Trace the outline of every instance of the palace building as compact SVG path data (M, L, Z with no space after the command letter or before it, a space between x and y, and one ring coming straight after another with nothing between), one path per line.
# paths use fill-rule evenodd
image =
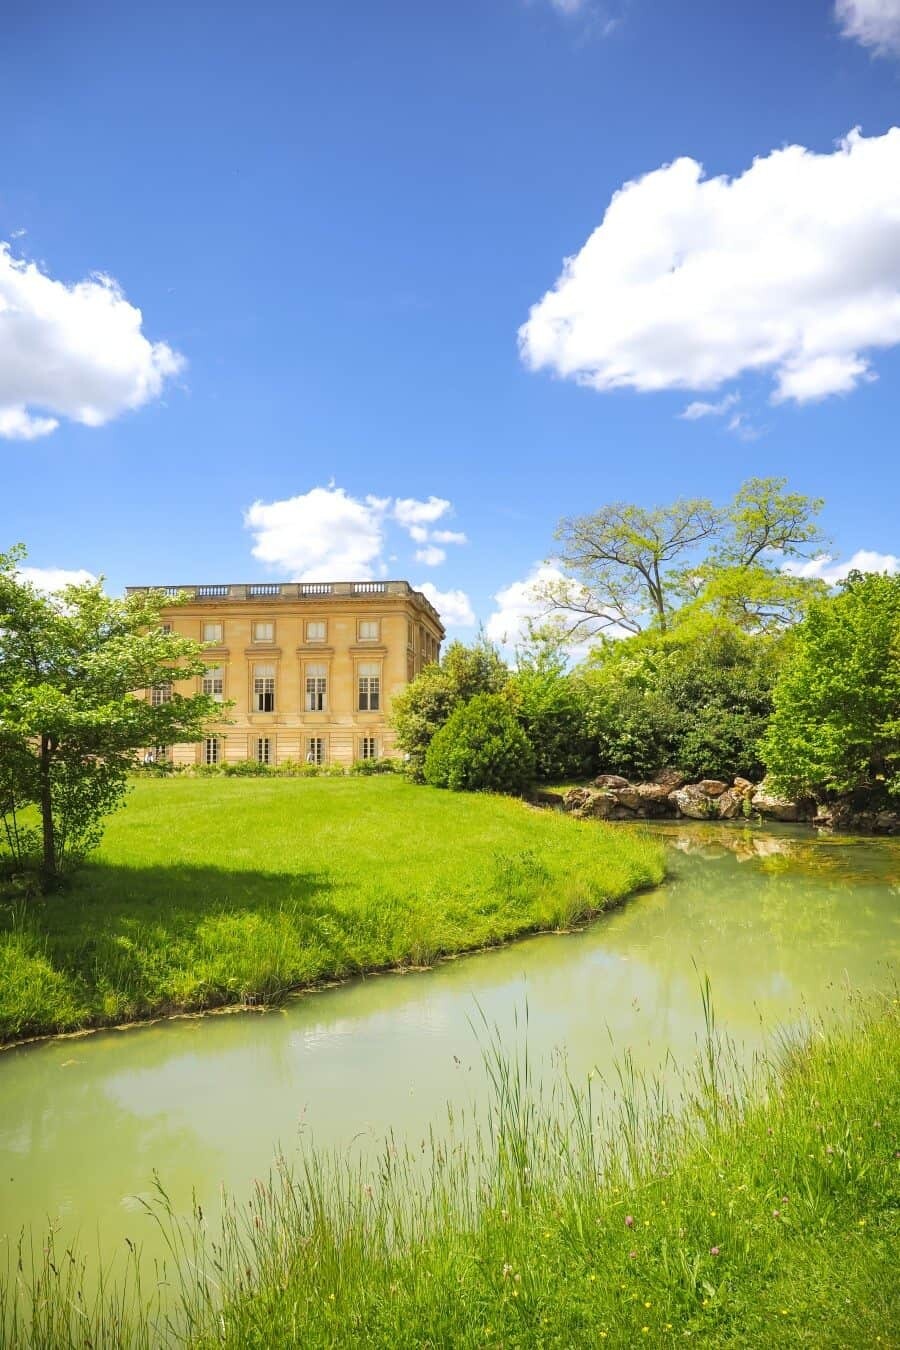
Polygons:
M438 613L426 596L403 581L356 581L196 585L128 588L128 594L157 588L174 597L186 592L191 599L162 613L166 628L206 644L207 670L202 678L150 689L146 696L157 703L169 699L175 687L182 693L203 692L231 705L203 743L158 747L154 753L181 764L215 764L250 759L273 766L288 760L320 764L350 764L355 760L391 755L394 743L389 721L391 699L429 663L438 660L445 632Z

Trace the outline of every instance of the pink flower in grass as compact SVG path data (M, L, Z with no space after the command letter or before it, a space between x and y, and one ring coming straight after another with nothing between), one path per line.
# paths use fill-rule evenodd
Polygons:
M626 1227L631 1229L634 1225L634 1218L630 1215L626 1215L624 1222Z

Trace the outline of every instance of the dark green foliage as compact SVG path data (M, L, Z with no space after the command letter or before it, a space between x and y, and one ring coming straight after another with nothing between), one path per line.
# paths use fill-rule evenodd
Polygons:
M461 790L488 790L511 793L524 793L535 776L534 752L514 713L510 699L502 694L478 694L458 707L432 739L425 757L424 780L432 786Z
M588 729L595 738L597 761L601 768L634 779L646 778L662 767L677 767L690 778L714 777L729 779L737 774L753 779L763 776L758 745L771 711L771 693L780 660L781 644L765 636L750 637L728 624L715 624L608 644L582 676Z
M470 648L457 641L450 644L441 663L426 666L419 676L393 699L391 717L400 750L405 754L408 772L416 781L423 781L425 757L432 738L457 706L477 694L498 692L507 682L509 673L496 648L484 638L479 638Z
M510 680L508 692L517 716L534 752L536 777L544 782L585 775L592 768L593 746L585 726L585 710L581 683L567 671L565 659L558 648L540 647L536 652L520 653L518 667Z
M774 691L775 710L763 741L762 752L773 786L789 795L811 795L823 800L846 793L877 802L881 797L900 796L900 576L854 573L848 578L840 594L817 602L797 631L791 656Z

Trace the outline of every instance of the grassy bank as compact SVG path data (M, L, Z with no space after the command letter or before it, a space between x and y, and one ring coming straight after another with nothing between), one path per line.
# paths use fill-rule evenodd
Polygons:
M440 956L493 944L529 931L570 927L663 875L662 846L646 837L534 810L503 797L445 793L388 778L291 780L237 779L140 781L124 811L111 819L101 849L66 890L43 901L8 902L0 908L0 1040L243 1001L274 1002L289 989L383 967L428 964Z
M861 1015L852 1029L816 1034L809 1044L743 1074L711 1036L674 1112L657 1087L637 1082L624 1065L615 1104L600 1112L597 1092L561 1081L546 1095L529 1083L527 1065L491 1052L495 1100L480 1129L458 1130L455 1146L431 1144L423 1159L388 1148L375 1175L310 1152L301 1166L258 1185L251 1205L229 1208L220 1237L210 1242L201 1216L179 1227L161 1204L160 1215L183 1273L174 1280L174 1317L160 1314L156 1281L130 1281L92 1303L78 1300L78 1263L50 1247L0 1292L0 1309L10 1346L154 1346L187 1342L197 1347L348 1346L387 1347L521 1347L672 1346L695 1340L706 1346L896 1347L900 1292L896 1269L900 1224L897 1148L900 1125L900 1025L896 1001Z

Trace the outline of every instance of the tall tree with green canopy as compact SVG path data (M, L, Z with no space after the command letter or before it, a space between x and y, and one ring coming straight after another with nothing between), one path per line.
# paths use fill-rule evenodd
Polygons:
M774 711L761 745L771 784L788 795L808 795L824 800L848 793L877 798L882 795L900 796L900 575L851 573L839 594L816 602L796 633L790 658L774 689Z
M104 595L101 580L45 594L23 579L18 570L26 552L21 545L0 556L0 809L7 846L20 863L36 850L40 853L42 886L52 888L66 867L99 841L102 817L121 804L137 751L143 747L200 740L209 722L222 720L222 706L206 695L183 696L172 689L174 682L204 673L201 644L161 629L160 612L174 602L161 592L143 592L120 600ZM22 826L22 812L35 805L41 819L39 836ZM155 687L165 691L161 701L149 701L144 692Z
M750 478L724 510L701 498L679 500L667 506L648 508L628 503L611 503L590 514L562 521L556 533L562 544L559 560L566 575L538 588L546 613L566 616L571 641L605 633L634 635L651 627L663 633L698 611L717 614L750 631L776 631L801 618L810 600L825 589L820 582L783 571L784 563L818 550L825 541L816 520L823 502L788 490L784 478Z

